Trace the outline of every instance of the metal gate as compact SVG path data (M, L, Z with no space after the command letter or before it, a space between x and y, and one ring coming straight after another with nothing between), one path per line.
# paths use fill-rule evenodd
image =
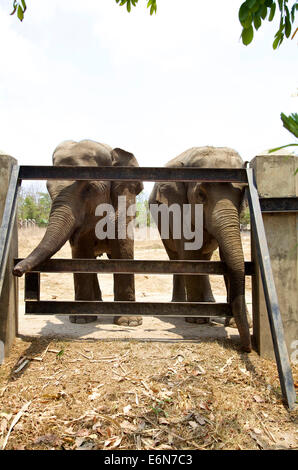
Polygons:
M19 166L15 165L12 170L0 234L0 295L2 286L10 242L16 211L18 188L23 180L47 180L51 179L68 180L118 180L155 182L160 181L188 181L223 182L246 183L248 187L248 196L251 218L251 224L261 272L268 315L281 387L282 393L290 409L294 407L296 396L288 354L284 338L284 334L263 222L261 204L264 211L298 210L296 197L292 202L280 197L278 201L267 202L259 199L256 185L252 169L201 169L197 168L91 167ZM112 260L88 259L49 259L25 275L25 314L46 315L52 314L67 315L132 316L136 315L147 316L227 317L232 315L230 303L194 302L144 302L116 301L112 302L88 301L40 301L40 273L52 273L67 272L76 273L159 274L223 275L227 273L224 262L204 261ZM250 276L254 274L253 262L245 262L245 274ZM18 258L15 263L22 261Z

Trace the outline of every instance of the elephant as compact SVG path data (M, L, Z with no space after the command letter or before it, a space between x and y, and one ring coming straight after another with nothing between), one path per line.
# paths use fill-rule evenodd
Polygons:
M119 237L100 239L96 236L96 225L99 219L96 215L96 208L103 204L110 204L114 210L115 235L121 223L127 226L134 221L134 215L127 215L127 209L135 203L136 196L143 190L143 183L138 181L100 181L80 180L76 181L58 180L48 180L47 186L52 202L49 222L44 237L30 255L15 266L13 274L17 276L21 276L52 256L69 240L72 254L72 258L95 258L105 253L112 259L134 259L134 242L133 237ZM133 154L119 148L114 149L108 145L89 140L84 140L77 142L68 140L59 144L53 152L53 166L88 166L92 167L115 166L138 167L138 162ZM74 279L75 300L103 300L96 273L73 273ZM114 300L135 301L135 293L134 276L130 274L114 274ZM142 323L142 317L114 316L114 322L119 325L136 326ZM74 323L87 323L97 320L95 316L70 315L69 320ZM121 216L118 196L125 196L126 220Z
M247 352L251 352L251 341L245 301L245 271L244 256L241 242L239 216L241 211L246 185L241 183L217 182L156 182L153 188L149 200L149 207L161 234L161 217L154 216L151 208L158 205L164 204L169 207L174 204L178 204L180 208L187 203L191 209L191 227L194 228L194 211L198 204L203 205L202 214L202 243L199 249L185 249L186 240L183 234L178 238L173 237L173 220L169 218L169 237L161 238L168 256L172 260L210 260L214 251L219 248L220 257L227 267L227 274L225 278L228 300L239 332L242 349ZM165 167L228 168L243 168L244 164L239 154L231 148L206 146L190 148L167 163ZM173 275L173 281L172 302L187 301L191 302L202 301L215 302L212 292L208 275ZM201 317L185 318L189 321L199 323L207 322Z

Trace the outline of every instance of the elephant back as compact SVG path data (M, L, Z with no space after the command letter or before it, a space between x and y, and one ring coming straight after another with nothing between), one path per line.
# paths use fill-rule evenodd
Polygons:
M218 147L206 146L204 147L193 147L185 151L167 163L165 167L179 167L183 166L188 167L211 168L243 168L244 163L238 152L231 148L225 147Z

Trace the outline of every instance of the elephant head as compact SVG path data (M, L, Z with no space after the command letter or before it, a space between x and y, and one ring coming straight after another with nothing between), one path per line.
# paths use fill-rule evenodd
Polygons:
M13 271L14 275L21 276L55 254L69 239L73 239L80 233L93 228L96 207L101 203L115 202L117 195L127 195L130 201L134 200L136 195L143 189L142 183L136 182L84 181L65 181L51 180L46 183L52 200L52 205L47 229L43 238L39 244L28 257L16 265ZM58 166L138 166L137 161L133 155L121 149L113 149L106 145L87 140L82 142L65 141L56 148L53 154L53 165Z
M142 191L144 187L142 182L138 181L134 182L126 181L113 181L112 183L111 194L113 198L116 195L131 194L132 199ZM134 155L120 148L116 148L111 151L112 165L116 167L139 167L138 163Z
M118 231L118 225L124 224L126 229L134 218L134 213L129 211L135 204L136 197L143 189L143 183L139 181L126 181L116 180L111 183L111 191L110 189L112 203L115 210L115 217L116 231ZM128 238L120 238L111 241L113 248L114 258L120 258L133 259L133 252L134 248L133 233L132 232ZM133 154L119 148L115 148L111 153L112 161L112 165L116 167L137 167L138 163ZM121 209L118 205L119 197L125 197L125 206ZM126 218L120 217L120 212L125 208ZM122 296L118 292L117 296Z

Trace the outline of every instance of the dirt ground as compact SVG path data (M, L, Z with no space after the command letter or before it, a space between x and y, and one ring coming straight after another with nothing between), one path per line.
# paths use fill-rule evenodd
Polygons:
M100 320L90 325L71 325L66 317L48 317L41 320L33 316L27 317L20 313L20 335L9 358L0 367L0 449L95 449L117 450L130 449L171 450L184 449L298 449L297 411L289 412L283 404L275 361L260 359L255 352L246 355L240 351L237 331L214 322L212 326L187 324L182 318L162 320L155 317L146 318L142 327L130 328L117 327L109 320ZM136 280L137 300L152 300L169 301L171 296L171 276L157 276L137 275ZM42 274L42 299L73 300L72 275ZM157 237L154 241L136 240L136 259L167 259L160 241ZM42 236L42 230L20 230L19 257L26 256ZM112 300L112 275L99 276L104 300ZM224 283L219 275L210 279L216 299L225 301ZM243 235L244 256L249 260L249 235ZM69 248L66 244L55 257L70 257ZM251 296L250 279L247 279L247 303L250 308ZM23 278L20 282L20 307L23 308ZM298 380L298 367L293 365L294 381Z

